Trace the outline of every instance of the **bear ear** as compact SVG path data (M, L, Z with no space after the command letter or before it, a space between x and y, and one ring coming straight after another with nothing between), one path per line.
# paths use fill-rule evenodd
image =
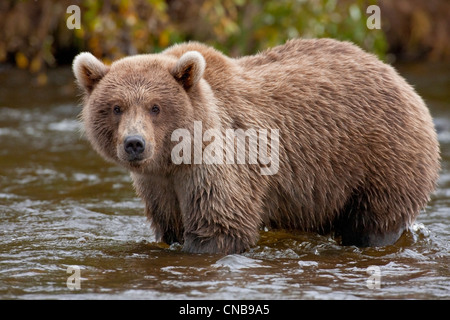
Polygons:
M76 56L73 62L72 68L75 76L79 85L89 94L90 94L96 85L106 74L109 70L109 67L104 64L90 53L88 52L82 52Z
M205 70L206 64L204 57L197 51L188 51L181 56L171 71L171 73L176 80L187 90L197 84L202 77Z

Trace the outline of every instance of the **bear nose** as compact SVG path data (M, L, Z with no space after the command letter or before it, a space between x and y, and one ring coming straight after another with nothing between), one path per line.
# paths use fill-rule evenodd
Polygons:
M131 156L133 156L133 160L138 156L144 152L145 148L145 141L142 136L134 135L135 136L130 136L124 139L124 146L126 153L127 153Z

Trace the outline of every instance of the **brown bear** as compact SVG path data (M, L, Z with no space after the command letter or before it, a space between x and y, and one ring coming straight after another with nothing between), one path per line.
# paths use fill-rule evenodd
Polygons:
M240 253L257 243L262 227L333 234L342 245L383 246L395 243L405 229L413 223L435 187L440 166L439 145L430 113L423 101L395 70L351 43L327 39L297 39L252 56L231 58L206 45L194 42L175 45L158 54L139 55L123 58L107 66L89 53L80 53L73 62L73 70L78 83L84 92L84 105L81 116L87 137L96 151L105 158L129 169L137 193L145 203L145 211L159 240L169 243L181 242L185 251L197 253ZM223 135L230 146L221 154L218 143L208 157L201 158L211 144L222 141L219 135L205 137L210 128ZM272 163L261 157L263 148L250 149L250 141L265 142ZM231 144L241 136L228 136L229 130L246 132L244 148ZM235 150L237 155L244 153L244 162L231 161ZM261 134L269 130L275 134L264 141ZM212 157L223 162L206 161ZM272 167L272 172L262 171Z

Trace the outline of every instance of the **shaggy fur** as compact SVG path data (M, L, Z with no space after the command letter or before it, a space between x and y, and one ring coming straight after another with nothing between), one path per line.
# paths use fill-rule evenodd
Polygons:
M173 46L161 53L128 57L106 66L88 53L82 53L74 59L73 69L79 84L86 94L82 116L87 137L94 147L103 157L129 169L137 192L146 204L146 213L158 238L168 243L181 242L187 252L230 253L242 252L257 243L260 227L332 233L341 239L343 245L378 246L392 244L415 219L428 200L438 178L439 162L439 146L430 113L422 100L394 69L350 43L321 38L321 40L294 40L256 55L233 59L201 43L187 43ZM176 128L185 128L193 132L193 121L202 121L203 130L214 128L223 132L227 129L280 129L279 170L276 175L261 175L259 165L240 165L172 164L170 154L175 143L169 139ZM127 161L123 151L124 138L131 135L140 135L147 141L142 161Z

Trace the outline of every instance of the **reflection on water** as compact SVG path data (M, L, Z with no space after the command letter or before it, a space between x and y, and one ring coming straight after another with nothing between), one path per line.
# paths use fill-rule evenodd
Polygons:
M308 233L262 232L258 245L242 255L200 255L182 253L179 245L168 246L156 242L143 215L143 205L135 196L127 172L105 162L95 154L81 135L77 118L79 111L75 97L76 93L69 70L57 70L50 76L51 85L44 88L34 87L27 75L12 70L0 72L0 194L0 298L54 298L75 299L98 298L157 299L182 298L235 299L341 299L364 298L450 298L449 248L450 228L448 223L450 215L450 66L399 66L400 73L404 74L426 100L434 116L442 148L443 168L438 188L425 212L421 214L413 229L403 235L396 245L380 248L341 247L331 238ZM66 285L69 266L80 266L80 290L69 290ZM379 267L379 288L370 289L371 266ZM25 83L28 91L22 91Z

